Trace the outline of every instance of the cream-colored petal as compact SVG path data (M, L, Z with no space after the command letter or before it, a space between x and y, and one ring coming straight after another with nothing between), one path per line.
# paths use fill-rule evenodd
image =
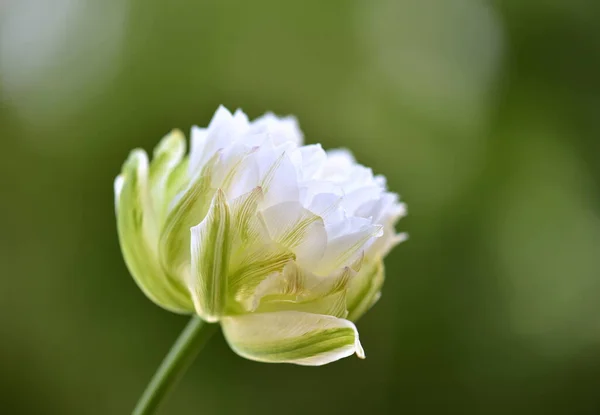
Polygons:
M365 358L356 327L350 321L330 316L294 311L283 311L272 313L257 313L223 318L221 322L226 340L234 351L241 356L255 361L275 363L290 363L309 366L317 366L326 364L354 354L361 358Z

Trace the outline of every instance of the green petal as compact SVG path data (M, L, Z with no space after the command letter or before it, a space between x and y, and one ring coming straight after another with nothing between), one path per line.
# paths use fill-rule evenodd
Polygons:
M349 286L347 300L347 304L349 313L347 319L355 321L363 315L379 299L380 293L384 280L384 268L383 261L380 260L374 263L366 263L352 280Z
M360 344L356 327L350 321L330 316L293 311L283 311L272 313L256 313L233 317L222 318L222 325L225 337L232 349L241 356L251 360L274 363L292 363L300 365L315 366L323 365L351 355L355 353L361 358L365 357L364 352Z
M169 202L165 205L166 209L163 213L162 223L163 223L171 209L174 200L176 200L177 196L187 189L190 181L190 178L188 174L189 162L189 157L185 156L178 166L172 170L168 177L164 191L164 200Z
M224 192L219 189L214 196L209 212L201 223L191 229L191 270L190 287L197 313L205 320L211 322L216 322L225 310L227 297L227 284L230 252L231 248L231 215Z
M168 277L163 271L158 260L157 248L158 244L158 232L148 182L148 159L146 153L142 150L134 150L124 165L122 172L115 182L117 223L119 239L124 258L128 268L137 284L141 289L152 301L166 309L176 312L188 312L194 310L190 299L185 289L176 281Z
M196 177L192 179L188 187L176 201L167 216L160 235L159 246L159 251L161 263L165 270L170 274L184 277L189 274L190 252L190 228L200 223L206 215L210 206L215 190L211 187L212 171L219 156L218 152L213 157Z
M149 181L150 191L155 211L156 218L158 223L162 223L167 212L168 206L172 196L167 190L171 175L180 165L186 150L185 137L181 131L174 130L163 138L154 150L152 162L149 171Z

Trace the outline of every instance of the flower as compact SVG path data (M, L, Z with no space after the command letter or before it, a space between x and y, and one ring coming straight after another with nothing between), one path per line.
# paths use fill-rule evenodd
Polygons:
M220 322L226 339L233 350L242 356L257 361L320 365L354 354L364 357L357 330L353 323L378 300L384 277L383 258L393 246L405 239L405 234L396 234L394 225L406 210L397 195L386 191L385 178L358 164L347 150L324 151L320 145L302 145L303 137L293 117L280 118L267 114L251 122L242 111L231 112L220 106L207 128L192 127L190 155L186 155L185 137L178 129L165 136L155 149L151 164L144 150L133 150L115 181L115 199L119 239L126 264L141 290L154 302L164 308L177 313L196 313L207 322Z

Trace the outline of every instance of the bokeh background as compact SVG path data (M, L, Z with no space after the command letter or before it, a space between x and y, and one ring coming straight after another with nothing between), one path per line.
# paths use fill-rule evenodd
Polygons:
M448 0L295 1L7 0L0 1L0 414L127 414L187 319L154 307L135 286L122 261L115 229L112 183L130 149L140 146L149 150L168 130L206 124L219 104L242 108L254 118L267 110L298 116L308 142L353 149L360 161L388 177L390 186L408 203L410 214L398 227L412 236L387 259L388 277L380 303L357 323L368 360L351 358L320 368L260 364L241 359L229 350L219 333L204 350L161 413L166 414L596 414L600 413L600 20L600 3L593 0L504 1Z

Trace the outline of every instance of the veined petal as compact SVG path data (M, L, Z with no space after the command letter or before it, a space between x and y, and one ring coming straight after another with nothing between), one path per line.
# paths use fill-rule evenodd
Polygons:
M168 192L165 192L171 173L178 167L182 160L186 150L185 137L180 130L174 130L163 138L153 151L153 159L150 165L149 174L149 180L150 192L153 204L157 222L160 224L166 214L170 200Z
M254 292L257 286L272 273L280 272L288 262L296 258L295 254L279 244L271 242L263 223L257 216L257 208L263 196L262 187L257 187L253 190L235 199L231 205L233 243L229 279L229 292L242 307L246 311L251 311L256 308Z
M160 234L159 251L161 263L167 273L184 278L189 271L190 249L190 228L200 223L206 215L210 206L214 191L211 185L212 169L219 157L218 152L190 183L188 187L170 209Z
M261 217L272 240L280 244L296 254L297 260L300 264L309 264L314 266L322 257L327 245L327 235L322 218L318 216L306 209L298 202L285 202L270 207L261 213Z
M205 320L211 322L218 321L226 306L228 273L231 242L231 214L223 191L219 189L214 196L209 212L202 222L191 229L191 264L190 289L197 313Z
M281 311L272 313L258 313L222 318L222 325L225 337L231 348L241 356L255 361L277 363L292 363L300 365L313 366L323 365L351 355L355 353L361 358L365 357L356 328L350 321L330 316L294 311Z
M287 310L305 311L317 314L322 314L345 318L347 314L346 299L346 293L349 283L356 273L351 268L347 267L335 274L327 277L318 276L303 270L293 262L288 262L285 267L283 272L272 274L259 285L254 294L254 300L257 312L269 312Z
M188 174L189 157L186 156L179 164L177 167L172 170L166 182L166 185L164 189L164 198L167 208L163 216L162 224L170 212L172 207L176 205L185 190L188 186L190 181L190 177Z
M122 172L115 182L118 233L121 247L126 264L135 281L148 298L162 307L175 312L185 313L193 310L190 297L181 284L164 273L159 263L157 250L158 240L158 232L151 199L148 181L148 159L146 153L141 150L134 150L125 164Z
M305 301L299 301L272 299L268 299L259 306L255 311L259 313L264 313L284 311L299 311L317 314L328 315L340 318L344 318L348 315L346 303L346 291L338 291L328 295Z
M382 225L367 225L356 231L339 236L330 241L324 254L320 265L317 272L322 275L328 275L336 269L343 267L356 260L362 249L372 238L382 236Z
M269 288L268 282L270 277L281 273L287 264L295 259L295 255L293 253L275 245L267 245L253 251L249 254L245 256L243 260L230 275L230 289L236 300L244 309L244 311L255 311L263 294L263 286Z
M347 307L349 312L347 318L352 321L356 321L359 318L379 299L380 293L384 280L384 266L381 259L375 263L365 264L352 280L347 291Z
M247 249L257 238L261 236L261 231L257 228L261 225L256 216L259 202L262 200L263 192L261 187L256 187L251 191L238 197L233 200L232 207L233 226L239 240L242 249Z

